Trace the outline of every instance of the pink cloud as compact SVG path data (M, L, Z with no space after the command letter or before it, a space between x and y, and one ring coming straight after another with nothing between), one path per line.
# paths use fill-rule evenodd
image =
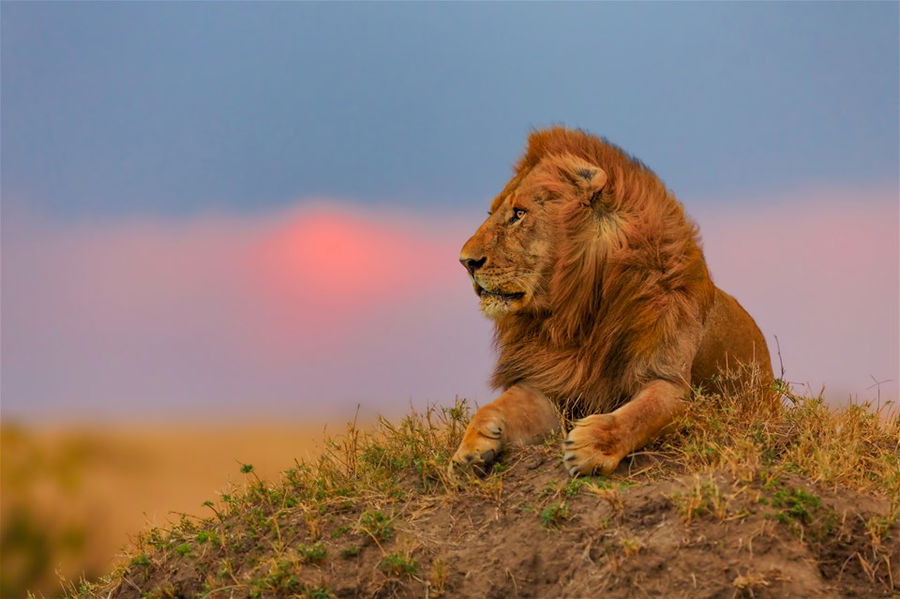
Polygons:
M900 363L900 249L897 193L890 189L806 191L756 202L741 202L737 208L697 211L708 261L717 284L737 297L758 320L775 355L775 335L779 338L787 378L818 391L823 384L830 399L844 402L851 394L861 401L877 397L872 378L891 381L881 385L882 399L897 400Z
M490 324L478 314L476 301L457 259L458 250L481 216L396 213L320 202L261 217L205 216L184 220L62 224L5 210L3 250L3 403L4 415L79 419L187 415L271 419L304 415L314 419L350 417L359 402L368 411L402 412L410 402L450 402L456 394L485 402L492 396L486 385L493 358L490 347ZM882 386L883 397L897 397L898 281L897 205L891 192L871 190L854 194L802 192L762 204L747 201L734 208L694 210L703 231L708 259L718 284L735 295L756 316L769 340L780 337L788 378L815 386L825 382L836 399L871 396L869 375L894 380Z
M261 218L204 217L177 223L144 221L93 225L63 225L17 218L18 227L4 240L4 409L7 413L84 418L187 412L199 414L215 406L218 416L254 412L257 417L343 410L350 414L357 403L406 407L410 400L451 401L455 394L483 397L489 365L489 328L478 315L467 279L456 257L465 226L450 218L426 220L328 204L316 204ZM472 349L465 355L455 355L457 349Z

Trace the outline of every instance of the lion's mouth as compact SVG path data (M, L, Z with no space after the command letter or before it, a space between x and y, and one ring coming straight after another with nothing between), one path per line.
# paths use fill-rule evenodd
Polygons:
M484 297L484 296L497 298L506 301L510 301L520 299L524 297L525 293L521 292L508 293L497 290L489 290L476 283L476 291L479 297Z

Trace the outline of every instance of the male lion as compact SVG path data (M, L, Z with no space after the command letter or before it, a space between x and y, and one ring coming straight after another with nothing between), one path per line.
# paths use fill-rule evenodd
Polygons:
M499 357L491 383L504 393L476 412L452 461L457 466L489 464L505 447L536 442L559 428L558 407L579 418L564 441L564 462L570 475L612 472L626 454L645 445L673 422L686 405L691 385L707 384L728 361L756 366L766 382L773 378L766 342L753 319L735 300L712 283L699 242L697 228L684 214L683 207L650 169L615 146L585 132L557 127L530 134L527 150L514 169L514 176L494 199L487 219L466 243L459 258L470 274L483 313L494 320Z

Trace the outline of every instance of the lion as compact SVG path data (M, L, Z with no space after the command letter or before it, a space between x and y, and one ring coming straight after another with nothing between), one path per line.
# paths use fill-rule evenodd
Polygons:
M707 267L695 223L688 219L681 204L649 168L610 142L580 130L555 127L533 132L509 182L493 200L486 220L463 247L459 258L470 277L484 315L493 320L498 358L491 383L503 393L475 413L451 462L451 468L488 465L507 448L539 442L560 429L563 412L575 421L563 444L563 463L571 476L613 472L623 458L669 429L689 405L691 387L709 385L729 362L753 365L764 385L774 381L766 341L754 320L735 299L714 285Z

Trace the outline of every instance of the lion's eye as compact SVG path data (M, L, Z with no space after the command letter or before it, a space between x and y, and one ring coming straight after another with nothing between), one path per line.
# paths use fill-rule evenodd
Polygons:
M513 209L513 215L510 220L510 223L512 223L522 219L527 213L526 209L518 208Z

